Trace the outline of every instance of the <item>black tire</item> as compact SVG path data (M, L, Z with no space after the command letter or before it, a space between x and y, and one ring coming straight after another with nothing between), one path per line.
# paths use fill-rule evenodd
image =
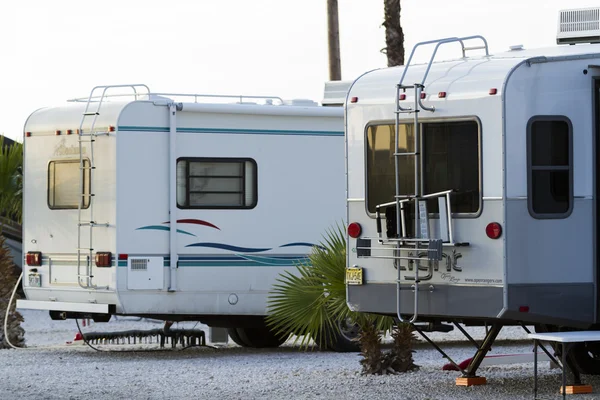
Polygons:
M229 328L227 329L229 337L234 341L234 342L240 346L245 347L251 347L247 344L241 339L239 334L236 328Z
M574 345L570 352L571 357L574 365L580 373L590 375L600 375L600 344L597 342L585 342Z
M277 348L287 340L288 336L279 336L266 327L261 327L259 328L236 328L236 331L240 340L244 344L237 343L245 347L262 348Z
M581 374L592 375L600 375L600 343L595 342L576 343L571 349L569 353L569 357L574 366ZM536 326L536 332L552 332L565 331L569 329L561 329L555 326ZM553 342L553 347L557 358L561 361L562 345Z
M315 338L315 342L326 349L337 352L360 352L360 346L358 339L360 333L360 329L357 324L354 324L349 321L337 321L338 329L328 335L330 340L319 337Z

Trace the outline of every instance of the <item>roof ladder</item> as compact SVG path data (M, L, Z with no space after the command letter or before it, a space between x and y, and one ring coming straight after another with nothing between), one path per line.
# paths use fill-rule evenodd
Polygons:
M462 56L466 58L466 52L471 50L484 49L487 57L489 53L486 39L480 35L463 37L454 37L422 42L415 45L412 50L397 87L395 102L396 106L395 119L395 147L394 151L395 169L395 195L394 199L396 210L396 230L401 238L407 239L406 224L403 204L414 199L414 212L415 234L414 240L408 240L404 242L413 242L415 256L413 260L415 264L414 289L414 313L407 321L401 317L401 268L397 264L397 316L400 322L414 323L418 318L419 278L420 261L419 252L429 247L436 247L441 246L441 242L431 243L434 241L420 240L420 201L426 201L420 184L419 167L421 163L422 149L420 135L419 114L421 110L434 112L436 107L427 107L422 102L421 94L425 87L425 83L439 47L444 44L459 42L462 48ZM405 77L417 48L429 44L436 44L432 53L421 81L409 86L404 84ZM414 150L410 152L399 152L400 116L404 113L412 113L414 117L413 131L414 135ZM401 157L414 157L414 192L409 195L400 194L400 177L399 162ZM400 104L400 91L405 93L406 89L414 89L414 108L409 107L403 108ZM480 46L465 47L464 41L478 39L484 43ZM401 249L405 250L402 241L397 241L395 252L397 256L395 262L399 262ZM449 193L447 204L450 211ZM441 257L441 247L439 253L437 257ZM451 212L447 217L451 219Z
M93 283L93 265L94 261L93 230L98 227L109 227L109 223L98 223L94 218L94 212L93 173L95 169L94 154L94 143L100 135L107 136L111 133L107 130L103 132L96 131L96 124L108 90L116 88L132 88L136 100L139 95L151 93L147 85L133 84L126 85L95 86L90 93L80 123L78 131L79 157L79 187L81 191L81 198L78 204L77 239L77 279L79 286L85 289L108 289L108 287L99 287ZM83 228L87 228L89 241L87 247L82 247L82 233ZM84 143L89 143L89 159L84 158ZM84 220L83 210L87 206L88 219ZM145 89L147 93L137 93L140 88ZM85 273L82 273L82 266L85 266ZM83 130L88 123L89 129ZM86 191L86 183L90 191ZM82 263L82 257L86 258Z

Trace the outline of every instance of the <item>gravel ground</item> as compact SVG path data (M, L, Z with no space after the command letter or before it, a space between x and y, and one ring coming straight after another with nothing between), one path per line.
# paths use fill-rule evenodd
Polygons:
M399 399L533 399L533 363L482 367L479 375L487 377L488 385L476 387L456 387L454 381L458 372L441 371L445 360L426 343L416 345L415 361L421 367L419 371L405 374L382 376L360 376L359 355L314 351L301 351L290 342L279 348L266 350L242 348L233 344L219 345L218 349L198 348L153 351L159 347L154 345L132 346L99 345L103 352L97 352L85 346L66 346L65 342L73 339L76 329L74 321L51 321L44 312L23 311L28 349L0 351L0 399L266 399L357 399L389 397ZM509 354L531 352L532 346L521 328L504 329L492 353ZM433 335L455 360L460 361L473 355L475 349L463 341L459 332ZM539 364L540 398L559 398L560 369L550 369L548 361ZM93 324L83 330L98 331L156 328L162 325L151 322L120 319L106 324ZM585 376L584 382L600 388L600 378ZM482 328L468 328L477 339L483 336ZM600 394L578 395L577 399L600 399ZM123 353L125 349L138 351ZM184 326L190 328L194 325L189 323Z

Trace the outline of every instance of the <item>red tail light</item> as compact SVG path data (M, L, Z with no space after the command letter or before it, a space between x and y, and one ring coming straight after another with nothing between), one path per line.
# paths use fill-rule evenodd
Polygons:
M28 252L26 255L26 262L28 266L41 266L42 257L41 252Z
M128 259L128 254L119 254L118 256L118 260L125 261L129 260Z
M112 257L111 252L97 252L95 256L95 260L97 268L98 267L110 267L111 265Z
M361 235L362 229L359 223L354 222L349 224L347 229L348 233L349 236L353 238L357 238Z
M499 223L495 222L491 222L493 223L489 223L486 227L486 232L487 236L491 239L499 239L502 234L502 227Z

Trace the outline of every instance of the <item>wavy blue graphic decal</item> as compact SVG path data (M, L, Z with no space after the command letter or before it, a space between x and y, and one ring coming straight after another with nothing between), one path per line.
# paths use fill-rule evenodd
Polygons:
M295 265L299 263L305 263L308 259L308 257L283 258L279 258L259 256L240 255L243 258L250 261L253 261L259 264L285 266Z
M253 253L267 251L272 249L270 248L249 248L234 246L226 244L218 243L205 242L196 243L187 245L186 247L199 247L214 248L231 251L245 253Z
M157 225L149 225L151 226L146 226L135 229L137 230L155 230L170 231L170 227ZM183 230L177 229L177 232L183 234L192 236L197 237L197 236L193 234Z
M311 243L305 242L292 242L294 243L290 243L283 245L279 246L280 248L289 247L301 246L304 247L317 247L324 250L325 248L323 246Z

